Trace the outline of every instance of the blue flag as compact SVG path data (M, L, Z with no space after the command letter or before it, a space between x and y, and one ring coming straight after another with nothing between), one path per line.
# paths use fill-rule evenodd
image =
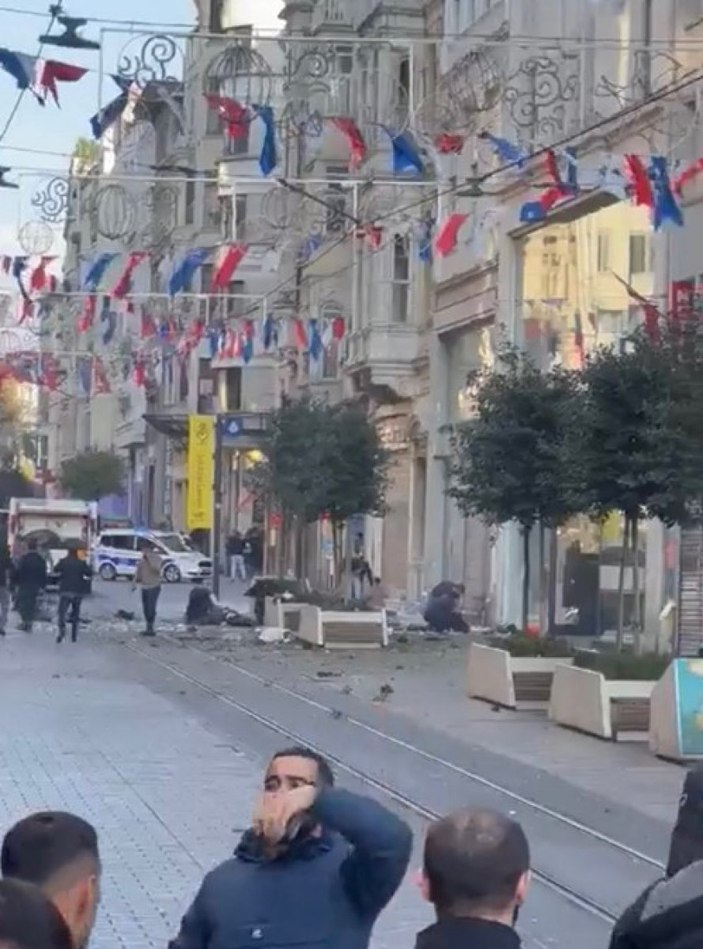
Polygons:
M424 165L419 152L409 133L396 134L386 128L385 130L391 139L393 158L393 173L400 174L410 171L421 175L424 170Z
M255 105L253 107L256 113L262 120L265 126L265 134L259 161L261 171L264 176L269 176L278 163L274 115L273 110L270 106Z
M83 289L92 292L96 292L101 281L110 265L119 255L115 253L102 253L95 258L89 266L83 281Z
M650 177L654 194L653 223L655 230L660 230L665 223L670 222L679 226L684 226L683 212L677 203L673 193L669 176L667 159L662 156L655 156L651 158L650 169Z
M168 292L172 296L187 289L193 276L206 260L210 252L208 249L202 248L191 250L176 267L172 273L168 283Z

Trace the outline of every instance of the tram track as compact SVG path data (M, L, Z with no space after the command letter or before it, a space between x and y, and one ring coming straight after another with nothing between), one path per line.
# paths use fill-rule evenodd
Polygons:
M665 866L654 858L570 817L415 745L398 738L359 719L341 714L331 706L229 661L224 662L201 649L186 645L187 650L247 679L261 687L274 690L287 698L320 713L344 720L346 724L419 760L446 771L456 777L502 796L514 805L529 809L539 816L592 842L605 853L616 855L642 870L651 871L650 880L662 875ZM439 811L418 799L417 793L407 793L398 787L341 757L323 741L315 740L301 728L272 716L214 686L176 664L134 643L126 643L127 648L213 699L227 706L271 732L293 743L307 745L327 757L336 769L384 796L423 821L432 821L441 815ZM609 926L615 922L622 907L607 904L606 900L587 894L584 887L575 886L559 878L555 872L537 862L532 874L538 883L579 910ZM172 645L183 648L183 643L166 636Z

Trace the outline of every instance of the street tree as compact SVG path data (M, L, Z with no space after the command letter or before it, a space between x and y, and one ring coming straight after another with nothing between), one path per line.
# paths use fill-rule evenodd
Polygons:
M91 450L77 455L62 464L59 477L59 481L62 487L71 497L91 501L96 501L114 495L120 496L124 494L125 466L122 457L110 451Z
M556 528L579 510L581 501L578 468L570 463L568 431L579 424L578 376L556 367L545 373L528 357L512 346L506 345L500 351L495 369L471 374L466 383L475 390L475 413L473 418L457 426L453 438L454 457L449 493L465 516L477 516L493 526L517 521L522 536L524 567L522 582L522 627L527 628L529 615L530 563L530 541L535 526Z

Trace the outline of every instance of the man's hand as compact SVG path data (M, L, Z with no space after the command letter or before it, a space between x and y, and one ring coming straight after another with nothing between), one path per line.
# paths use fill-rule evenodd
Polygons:
M286 835L289 823L294 817L307 811L313 806L317 792L316 787L306 785L289 791L282 792L276 795L264 794L261 798L254 816L253 825L256 831L262 835L269 843L274 844L280 843Z

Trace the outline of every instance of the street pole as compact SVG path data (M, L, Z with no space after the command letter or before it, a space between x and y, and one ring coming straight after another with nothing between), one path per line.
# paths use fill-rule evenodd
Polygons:
M222 458L223 436L221 423L222 417L219 413L215 415L215 430L213 460L214 475L213 494L213 525L211 543L213 569L212 580L212 591L215 598L219 598L220 588L221 533L222 515Z

